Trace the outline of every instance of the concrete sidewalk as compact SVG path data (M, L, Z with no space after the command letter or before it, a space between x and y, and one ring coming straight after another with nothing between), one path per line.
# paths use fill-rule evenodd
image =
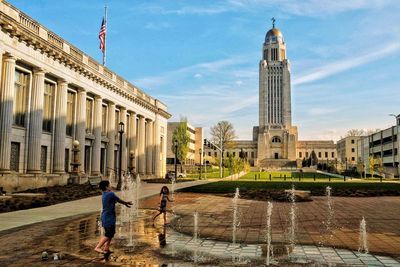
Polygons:
M100 212L101 208L101 196L92 197L68 202L39 208L23 210L5 213L0 213L0 232L14 228L50 220L89 213ZM165 185L171 188L171 184L156 184L141 182L141 199L147 198L147 197L159 194L161 187ZM214 182L216 180L200 180L196 181L179 183L175 185L175 190L192 186Z

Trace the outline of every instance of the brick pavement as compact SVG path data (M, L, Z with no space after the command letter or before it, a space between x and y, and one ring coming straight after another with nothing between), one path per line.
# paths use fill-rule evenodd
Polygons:
M297 220L296 235L297 243L306 244L312 244L357 250L359 245L359 228L360 220L365 217L367 224L369 251L374 253L391 255L400 258L400 197L383 197L357 198L333 197L333 203L334 213L331 225L331 231L327 230L326 225L328 210L327 202L325 197L313 197L313 201L297 203ZM199 211L199 220L200 236L214 238L227 241L232 240L232 202L231 198L212 195L185 193L178 193L173 208L181 217L175 227L180 231L190 234L193 229L193 211ZM264 243L267 202L239 199L240 224L237 236L238 242L253 243ZM286 242L289 225L289 217L290 203L274 202L271 222L272 226L272 242ZM152 208L157 207L157 198L150 198L143 203L143 207Z

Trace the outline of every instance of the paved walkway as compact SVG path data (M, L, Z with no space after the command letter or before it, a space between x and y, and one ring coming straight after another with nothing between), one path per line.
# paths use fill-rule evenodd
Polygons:
M4 213L0 213L0 232L14 228L51 220L72 216L96 212L96 211L100 212L101 208L101 196L92 197L68 202L67 202L45 207ZM142 182L141 187L141 199L158 194L162 186L166 185L170 188L171 184L164 184L146 183ZM175 190L192 186L214 182L214 180L202 180L196 181L179 183L175 185Z

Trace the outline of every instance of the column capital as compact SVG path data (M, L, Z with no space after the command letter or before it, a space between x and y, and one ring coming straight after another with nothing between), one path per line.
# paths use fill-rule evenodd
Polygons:
M107 101L107 105L109 106L113 105L115 108L115 103L111 101Z
M3 57L4 59L4 61L14 63L16 62L16 57L11 54L7 52L6 52Z
M150 123L150 122L154 121L153 120L149 118L145 118L146 122Z
M99 95L95 95L97 96L94 96L94 99L98 101L100 100L101 102L103 98Z
M43 75L44 77L45 73L45 70L43 68L39 67L35 67L33 70L33 74L36 75Z
M67 80L66 80L62 78L57 80L58 85L63 85L67 86L68 84Z
M135 115L140 119L145 119L144 115L138 114Z
M84 88L80 87L77 88L77 93L86 93L86 90Z
M119 110L122 111L126 111L127 110L126 107L120 106L119 105Z

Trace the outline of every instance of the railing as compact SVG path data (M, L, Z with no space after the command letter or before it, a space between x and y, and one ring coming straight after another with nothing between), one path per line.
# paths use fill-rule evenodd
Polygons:
M63 42L61 38L50 32L48 32L48 41L53 44L62 49L63 47Z
M20 23L26 27L28 29L32 31L37 34L39 34L39 24L35 22L29 18L24 15L20 13L19 15Z
M71 46L70 49L70 54L74 57L80 60L84 59L83 58L83 56L81 52L80 52L75 48Z
M89 66L97 71L99 70L99 64L95 61L90 58L89 57L88 64Z
M124 83L123 79L122 79L119 77L117 77L117 85L121 87L125 86L124 85Z
M104 69L104 75L109 78L112 79L112 72L108 71L110 70Z

